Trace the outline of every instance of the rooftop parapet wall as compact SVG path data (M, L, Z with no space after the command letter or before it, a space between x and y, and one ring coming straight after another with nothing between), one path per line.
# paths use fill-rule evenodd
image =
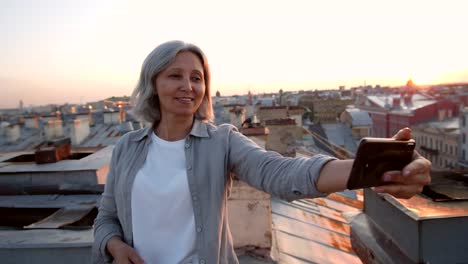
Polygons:
M432 183L424 188L423 195L417 195L409 199L399 199L387 194L380 195L369 189L364 190L364 212L353 219L351 229L351 239L353 247L363 262L378 263L465 263L468 258L468 246L465 242L468 231L468 188L463 184L466 180L461 174L445 171L432 171Z
M82 158L64 160L54 163L38 165L34 163L34 153L30 152L17 152L5 154L0 157L0 186L15 185L42 185L53 184L57 185L64 184L104 184L107 175L110 159L112 152L113 146L109 146ZM31 157L29 163L27 157ZM15 160L19 160L17 163Z

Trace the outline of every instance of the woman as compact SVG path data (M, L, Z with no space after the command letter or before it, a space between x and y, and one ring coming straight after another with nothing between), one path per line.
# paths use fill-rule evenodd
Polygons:
M238 263L234 250L227 219L226 207L231 180L230 172L234 172L240 179L257 188L286 200L324 196L331 192L345 190L353 160L339 160L323 155L317 155L310 158L285 158L274 152L265 151L240 133L231 125L216 126L209 123L213 116L210 93L210 71L206 57L198 47L179 41L172 41L163 44L154 49L143 63L139 82L133 93L135 114L153 126L124 135L115 146L112 157L109 172L98 215L95 222L95 242L93 248L94 263L114 261L120 263ZM422 187L430 181L430 162L418 156L400 173L386 173L383 179L391 184L375 188L379 192L389 193L398 197L408 198L421 191ZM410 139L411 135L410 129L403 129L395 137L402 140Z

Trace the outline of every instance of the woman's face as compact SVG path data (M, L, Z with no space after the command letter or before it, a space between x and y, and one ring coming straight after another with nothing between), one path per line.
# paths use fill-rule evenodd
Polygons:
M205 94L204 70L200 60L194 53L187 51L179 53L168 67L157 75L155 82L156 92L159 98L161 117L168 118L187 116L188 117L193 117L193 116L201 104Z

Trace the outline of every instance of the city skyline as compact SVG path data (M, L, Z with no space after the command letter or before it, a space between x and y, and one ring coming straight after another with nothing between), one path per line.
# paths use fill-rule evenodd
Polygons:
M334 89L341 85L349 87L367 84L396 86L405 84L411 77L416 84L433 84L451 82L468 82L468 37L465 33L468 19L464 13L468 4L462 1L394 1L390 3L334 1L311 3L307 1L290 1L288 5L262 1L240 1L234 5L215 1L181 2L176 3L140 1L136 2L124 1L42 1L26 1L5 1L0 4L0 68L1 108L17 107L21 99L25 106L53 103L78 103L98 100L113 96L130 95L137 80L142 61L155 46L170 39L180 39L197 44L206 52L211 65L213 79L211 95L219 90L222 95L245 94L250 90L257 93L297 90Z

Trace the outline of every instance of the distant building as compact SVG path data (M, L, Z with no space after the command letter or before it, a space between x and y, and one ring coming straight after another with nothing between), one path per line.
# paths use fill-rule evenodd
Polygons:
M345 124L351 129L353 137L357 139L364 137L370 136L370 132L372 128L372 120L370 117L368 112L355 108L348 108L340 114L340 122Z
M257 111L257 118L262 122L273 119L281 119L288 118L287 106L258 106Z
M421 155L431 161L433 168L438 169L451 169L458 168L458 159L459 161L458 151L460 131L458 118L452 118L443 120L422 123L412 127L412 131L413 137L416 141L416 148Z
M302 127L302 116L304 113L304 108L296 106L259 106L257 109L257 118L262 122L266 122L267 120L278 119L282 119L291 118L295 120L296 125Z
M328 123L332 123L337 121L341 113L345 110L347 106L354 103L354 100L350 98L343 99L337 95L335 96L329 96L321 97L317 95L303 95L299 100L298 104L311 110L312 112L313 122Z
M468 107L463 107L460 112L459 121L460 134L459 141L460 150L459 153L459 164L462 169L467 170L468 168L468 114Z
M356 102L356 107L369 112L373 125L371 135L377 137L390 137L404 127L410 127L419 123L437 119L439 115L443 115L448 118L454 117L457 111L455 103L444 99L435 99L430 96L418 93L408 92L403 92L399 94L373 95L361 96Z
M137 121L122 108L123 115L120 111L110 112L106 115L103 110L95 110L92 112L88 110L74 114L54 115L48 115L42 116L38 115L30 116L24 116L24 121L23 125L19 123L2 122L0 129L0 152L22 151L33 150L42 145L47 140L63 137L70 137L73 148L97 148L115 144L120 136L130 131L142 128L143 124ZM90 116L94 124L91 125L89 120ZM7 127L11 124L18 125L13 127ZM105 118L108 124L103 123ZM126 119L122 123L122 117Z

